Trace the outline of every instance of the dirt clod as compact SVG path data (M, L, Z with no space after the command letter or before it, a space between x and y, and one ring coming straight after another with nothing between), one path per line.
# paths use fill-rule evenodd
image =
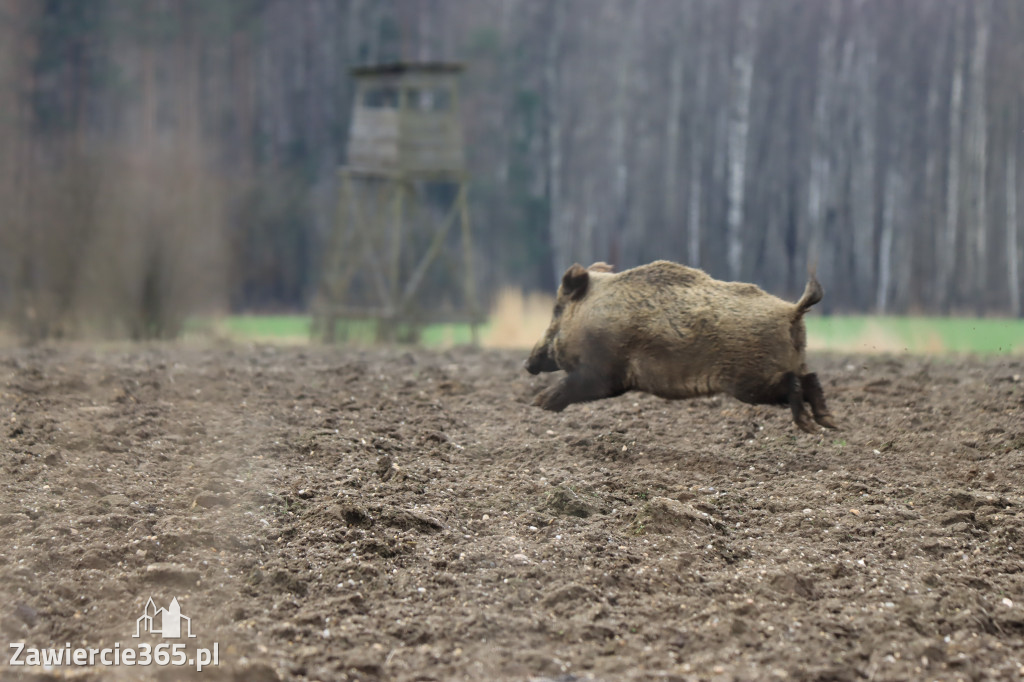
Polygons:
M144 570L146 579L160 585L170 587L180 587L184 588L193 587L200 578L200 572L182 564L167 562L160 562L147 565Z
M575 491L569 488L558 487L549 494L545 505L547 509L557 514L587 518L597 511L596 501L584 494Z
M634 527L638 533L646 532L651 533L668 534L690 529L696 526L705 530L720 528L721 524L710 515L678 500L660 496L651 498L643 507L634 523Z

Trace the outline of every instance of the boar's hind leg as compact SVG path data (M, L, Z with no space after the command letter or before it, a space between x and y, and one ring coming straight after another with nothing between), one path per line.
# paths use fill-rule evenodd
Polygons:
M791 372L785 376L785 381L788 386L788 400L794 420L798 427L809 434L817 431L804 405L804 389L802 385L800 377L796 374Z
M803 390L803 398L810 403L814 419L818 423L825 427L832 429L839 429L834 421L831 413L827 407L824 395L819 379L815 373L810 373L803 375L801 379Z
M586 402L619 395L626 391L607 379L587 370L579 369L568 373L561 381L537 395L533 404L550 411L560 412L572 403Z

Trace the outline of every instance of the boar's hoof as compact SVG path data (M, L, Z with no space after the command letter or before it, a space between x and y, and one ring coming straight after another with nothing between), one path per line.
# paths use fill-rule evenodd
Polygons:
M806 413L803 413L796 421L797 426L802 430L808 433L817 433L818 431L816 426Z
M558 412L563 411L568 404L562 395L559 384L543 391L534 398L533 405L549 411Z
M814 416L815 421L822 426L829 429L839 430L839 426L835 423L832 414L819 414Z

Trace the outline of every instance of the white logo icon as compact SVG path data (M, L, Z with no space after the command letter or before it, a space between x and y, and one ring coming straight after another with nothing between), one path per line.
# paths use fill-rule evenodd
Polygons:
M191 619L181 614L180 606L176 598L172 600L167 608L157 608L151 596L145 606L143 615L137 619L136 633L132 637L139 638L142 632L148 632L152 634L159 634L166 639L176 639L183 637L183 622L185 635L188 639L196 637L191 631Z

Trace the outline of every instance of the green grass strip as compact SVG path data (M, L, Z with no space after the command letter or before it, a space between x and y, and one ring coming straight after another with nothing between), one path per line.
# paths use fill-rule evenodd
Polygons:
M878 352L1007 354L1024 352L1024 319L869 316L811 316L806 318L810 348L828 350ZM190 320L185 330L197 333L212 329L228 338L245 342L302 342L310 340L311 320L310 315L233 315L214 320ZM469 344L472 340L470 324L430 324L420 330L419 345L435 348ZM376 343L376 323L370 319L339 322L337 337L339 341L364 345ZM478 326L479 338L486 339L489 323Z

